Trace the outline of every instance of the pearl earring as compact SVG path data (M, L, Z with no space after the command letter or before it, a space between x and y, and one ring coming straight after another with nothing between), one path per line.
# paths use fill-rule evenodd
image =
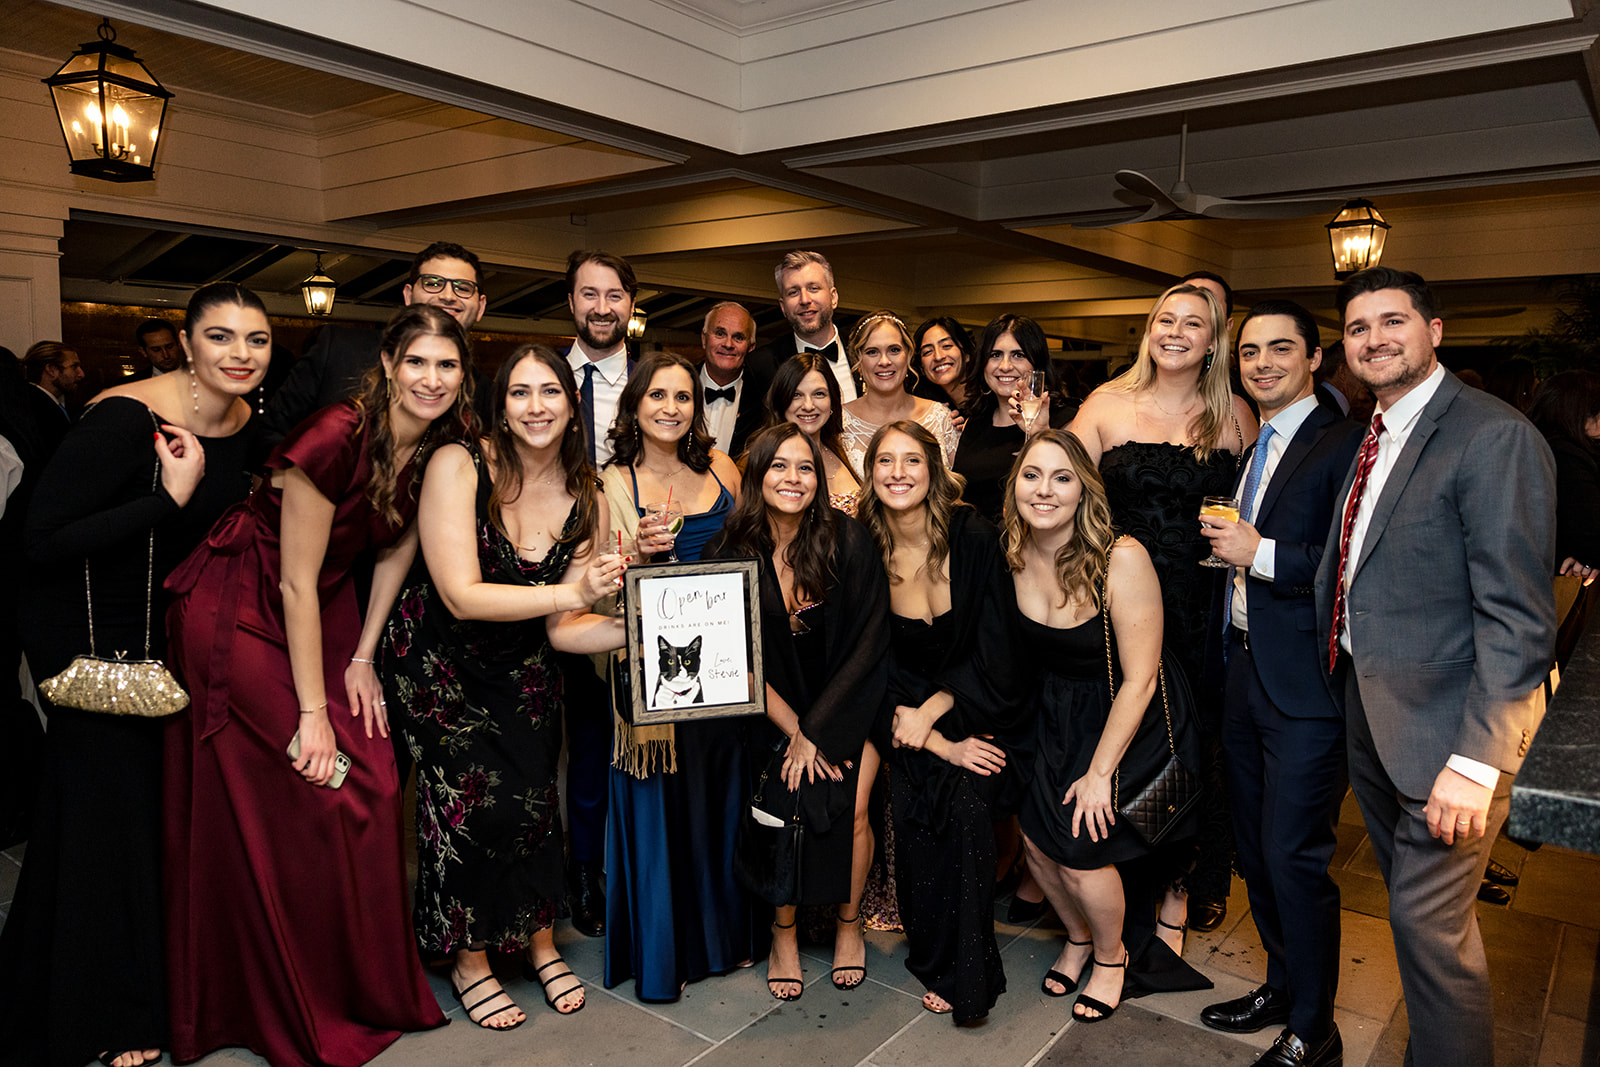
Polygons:
M192 363L187 370L191 381L191 389L193 401L193 409L196 414L200 411L197 382L197 378Z

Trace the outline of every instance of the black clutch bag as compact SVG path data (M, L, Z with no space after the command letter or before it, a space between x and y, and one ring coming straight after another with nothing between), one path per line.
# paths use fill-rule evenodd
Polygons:
M740 821L733 856L733 872L736 880L747 892L773 906L797 905L800 897L802 856L805 830L801 819L799 793L794 794L792 811L782 815L774 814L763 806L765 790L769 780L769 772L764 770L748 809Z

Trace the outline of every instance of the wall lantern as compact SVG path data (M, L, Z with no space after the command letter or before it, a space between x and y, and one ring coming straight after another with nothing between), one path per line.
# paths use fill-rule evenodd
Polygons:
M1336 279L1341 281L1358 271L1379 265L1390 226L1378 212L1372 202L1365 199L1355 199L1346 203L1336 216L1327 225Z
M42 81L50 87L74 174L116 182L152 181L155 156L170 92L164 89L128 48L115 44L116 32L106 19L98 29L99 41L83 43L56 74Z
M636 342L642 338L646 329L648 316L643 310L636 307L632 313L626 329L626 339Z
M303 281L300 286L308 314L315 316L328 316L332 314L336 291L336 282L324 274L321 258L322 253L318 251L315 272Z

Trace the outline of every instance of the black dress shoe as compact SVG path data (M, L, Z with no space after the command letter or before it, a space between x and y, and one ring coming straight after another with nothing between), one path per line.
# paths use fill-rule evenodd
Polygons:
M1503 888L1494 884L1486 878L1481 884L1477 894L1477 900L1493 905L1502 906L1508 905L1510 901L1510 894Z
M604 875L598 865L585 864L574 867L569 897L573 926L579 932L590 937L604 936L606 907L604 891Z
M1342 1039L1335 1025L1329 1036L1313 1049L1286 1027L1280 1034L1269 1051L1256 1061L1254 1067L1343 1067L1343 1052Z
M1201 1020L1206 1027L1232 1033L1253 1033L1272 1025L1280 1025L1286 1023L1291 1009L1287 992L1263 985L1241 997L1209 1006L1202 1011Z
M1188 904L1187 924L1190 929L1199 932L1208 932L1217 928L1225 919L1227 912L1227 900L1198 900L1191 897Z
M1492 860L1488 863L1485 875L1486 880L1499 886L1514 887L1519 884L1519 876L1501 863Z
M1007 922L1013 925L1025 925L1033 922L1043 917L1049 909L1048 901L1042 900L1035 902L1030 902L1014 896L1007 910Z

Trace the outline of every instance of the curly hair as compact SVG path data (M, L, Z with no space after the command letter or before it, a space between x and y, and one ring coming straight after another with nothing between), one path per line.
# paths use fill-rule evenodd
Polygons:
M1023 550L1033 534L1030 527L1022 521L1016 502L1016 483L1031 453L1044 444L1054 444L1065 452L1082 488L1074 516L1074 536L1056 552L1055 577L1062 596L1062 607L1076 599L1093 605L1097 611L1101 606L1099 591L1108 567L1108 552L1116 538L1103 478L1076 435L1052 427L1034 434L1019 452L1004 486L1003 521L1007 564L1014 574L1023 570Z
M575 499L579 522L573 533L557 543L575 542L580 545L591 537L598 519L597 479L578 418L580 402L574 373L566 360L545 344L529 343L517 347L501 365L494 380L492 402L493 423L486 437L495 458L493 484L488 505L489 518L498 531L510 540L503 519L503 507L518 500L523 487L525 474L522 457L505 415L511 376L523 361L533 360L547 367L555 376L568 406L568 423L562 434L559 457L565 476L565 490Z
M893 571L892 560L896 545L886 509L873 486L873 475L878 453L888 435L897 432L911 438L921 450L929 477L929 488L922 507L928 546L926 569L929 575L941 580L948 577L945 566L949 553L949 532L951 516L957 507L970 507L961 498L966 479L945 465L939 443L926 428L912 420L899 420L881 426L870 439L863 457L864 474L870 491L859 494L856 517L866 526L879 548L891 584L897 584L905 578Z
M416 497L428 459L440 445L471 440L477 436L478 427L472 404L473 376L469 342L457 319L433 305L413 304L400 309L386 325L380 343L381 356L392 363L405 355L416 340L430 336L443 337L456 347L461 363L462 379L451 410L432 421L412 459L418 475L411 480L410 494ZM366 439L366 451L371 467L365 495L375 511L391 524L399 525L401 516L396 500L399 471L396 465L391 409L392 381L382 359L380 363L367 371L354 401L359 415L357 432L371 423Z
M630 371L619 400L615 421L608 435L612 446L612 455L608 465L632 466L644 450L637 414L639 406L650 389L655 375L663 370L675 367L685 370L691 384L693 414L689 430L677 441L677 457L697 474L710 470L712 449L716 441L707 430L703 393L695 365L682 356L667 351L657 351L644 355Z
M733 553L768 558L775 549L764 493L764 479L781 445L795 437L807 443L811 451L818 482L817 490L804 512L787 557L794 574L794 593L797 599L819 601L833 581L832 556L838 534L835 513L828 503L821 453L817 443L792 423L782 422L759 431L750 441L745 472L736 506L724 525L724 541Z
M1099 388L1114 391L1134 393L1153 388L1156 378L1156 366L1150 350L1151 328L1166 301L1175 295L1196 295L1206 303L1212 337L1211 349L1197 385L1204 406L1187 427L1196 460L1203 464L1208 461L1222 427L1233 417L1233 398L1230 380L1230 340L1227 315L1214 293L1205 288L1181 283L1166 290L1150 309L1135 364Z

